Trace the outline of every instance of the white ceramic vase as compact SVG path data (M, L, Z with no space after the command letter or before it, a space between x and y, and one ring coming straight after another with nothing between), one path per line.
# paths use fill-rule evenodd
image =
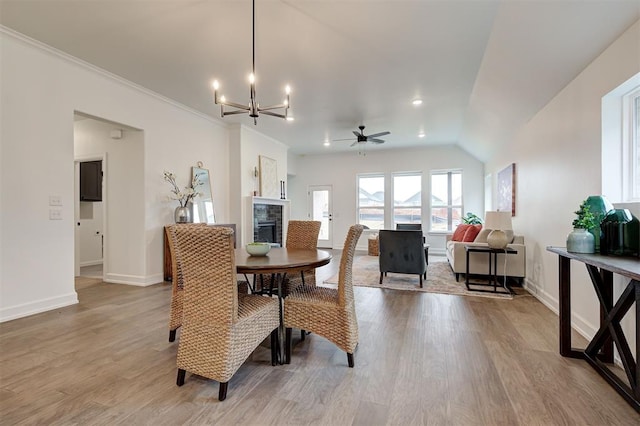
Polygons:
M574 230L568 235L566 243L566 247L568 252L590 254L595 252L595 239L594 235L583 228L574 228Z

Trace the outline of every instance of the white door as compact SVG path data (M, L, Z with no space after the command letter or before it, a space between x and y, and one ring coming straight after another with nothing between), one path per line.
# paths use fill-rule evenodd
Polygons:
M332 237L332 187L329 185L323 185L319 186L309 186L310 212L309 216L311 220L316 220L321 222L321 227L318 242L318 247L323 248L333 248Z

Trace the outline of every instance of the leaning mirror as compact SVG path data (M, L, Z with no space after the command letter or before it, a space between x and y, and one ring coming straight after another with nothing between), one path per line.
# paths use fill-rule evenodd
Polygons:
M192 167L192 179L195 181L200 182L195 190L201 194L193 199L193 219L194 223L205 223L214 224L215 220L213 200L211 188L209 170L202 167L202 163L200 161L197 167Z

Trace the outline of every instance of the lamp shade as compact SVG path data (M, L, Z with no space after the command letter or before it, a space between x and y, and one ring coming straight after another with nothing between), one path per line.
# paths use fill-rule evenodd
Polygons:
M484 227L488 229L497 230L501 230L505 231L514 229L512 227L511 212L503 211L487 211L485 214L485 223Z

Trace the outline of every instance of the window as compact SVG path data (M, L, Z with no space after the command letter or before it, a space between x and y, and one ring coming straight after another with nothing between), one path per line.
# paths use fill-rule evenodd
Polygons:
M357 210L358 216L358 223L366 226L372 229L384 229L385 181L384 175L360 175L358 178L358 206Z
M404 173L402 174L395 174L392 176L393 180L393 196L394 200L393 207L393 221L394 225L398 223L422 223L422 217L421 187L422 175L419 173Z
M635 201L640 201L640 88L637 88L623 97L623 126L624 124L623 135L624 144L623 151L623 193L624 201L630 202Z
M440 171L431 173L431 231L452 231L461 221L463 207L462 198L462 171Z

